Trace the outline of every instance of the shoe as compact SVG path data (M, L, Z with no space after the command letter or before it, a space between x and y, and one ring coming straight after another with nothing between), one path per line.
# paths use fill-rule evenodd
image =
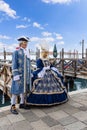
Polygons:
M16 114L17 116L18 113L16 109L15 105L12 105L10 110L12 114Z
M20 104L19 107L21 109L25 107L25 104Z
M29 105L24 104L20 104L19 107L21 109L30 109Z

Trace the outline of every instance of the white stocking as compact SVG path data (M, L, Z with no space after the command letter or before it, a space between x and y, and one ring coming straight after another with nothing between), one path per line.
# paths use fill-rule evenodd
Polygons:
M15 105L16 103L16 98L17 96L13 94L12 93L11 101L11 105Z
M20 94L20 104L24 104L24 94Z

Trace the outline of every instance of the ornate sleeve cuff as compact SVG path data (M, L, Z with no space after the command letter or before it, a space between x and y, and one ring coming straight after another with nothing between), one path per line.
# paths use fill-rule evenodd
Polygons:
M20 80L20 76L18 75L14 76L13 79L14 81L19 80Z

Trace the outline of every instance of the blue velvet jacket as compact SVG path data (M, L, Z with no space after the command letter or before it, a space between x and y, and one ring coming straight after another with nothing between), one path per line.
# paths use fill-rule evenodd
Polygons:
M13 94L17 95L21 93L24 93L24 53L23 48L22 50L21 48L13 52L12 61L12 72L13 76L11 88L11 94ZM26 78L25 76L26 80L26 85L29 84L30 70L30 59L26 57ZM17 81L17 79L15 82L14 77L15 76L16 76L19 75L20 76L20 80Z

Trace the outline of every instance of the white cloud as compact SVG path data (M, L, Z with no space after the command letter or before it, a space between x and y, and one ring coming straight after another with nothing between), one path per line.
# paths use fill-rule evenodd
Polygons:
M48 38L43 38L44 40L50 43L54 42L56 40L52 37L46 37Z
M38 43L36 44L35 45L36 48L40 49L40 45Z
M57 42L57 44L62 45L64 44L64 41L59 41L61 42Z
M32 42L36 42L40 41L40 38L39 37L33 37L30 39Z
M36 44L35 45L36 48L41 49L41 45L42 46L44 47L44 46L49 49L50 49L51 45L49 42L44 39L41 39L41 42Z
M31 42L33 42L35 46L35 48L39 48L40 50L40 44L46 43L45 44L49 45L49 47L51 47L51 43L55 42L54 41L54 38L50 37L40 38L42 37L32 37L31 40Z
M40 29L44 29L39 23L35 22L33 23L33 27L39 28Z
M76 2L80 0L42 0L42 2L47 3L58 4L56 3L61 4L68 4L72 2Z
M11 37L4 35L0 35L0 39L7 39L7 40L11 39Z
M30 18L25 17L21 20L24 21L30 22L31 21Z
M13 44L9 44L1 43L0 41L0 51L3 51L4 47L6 51L9 52L13 52L16 48L16 47L20 46L19 45L15 43Z
M17 18L16 13L16 11L10 8L9 4L8 4L2 0L0 0L0 11L5 13L10 17L14 19Z
M50 37L41 38L37 37L32 37L31 40L33 42L41 43L43 41L50 42L48 43L53 42L54 42L54 38Z
M45 36L51 36L53 34L49 32L42 32L42 35Z
M27 25L16 25L17 30L19 28L27 28L29 26Z
M13 52L16 48L16 47L20 46L19 45L15 43L13 44L9 44L9 47L6 43L5 47L6 49L7 50L11 52Z
M0 42L0 49L3 49L3 43Z
M60 35L62 34L54 33L54 35L55 35L57 40L62 40L64 38Z

